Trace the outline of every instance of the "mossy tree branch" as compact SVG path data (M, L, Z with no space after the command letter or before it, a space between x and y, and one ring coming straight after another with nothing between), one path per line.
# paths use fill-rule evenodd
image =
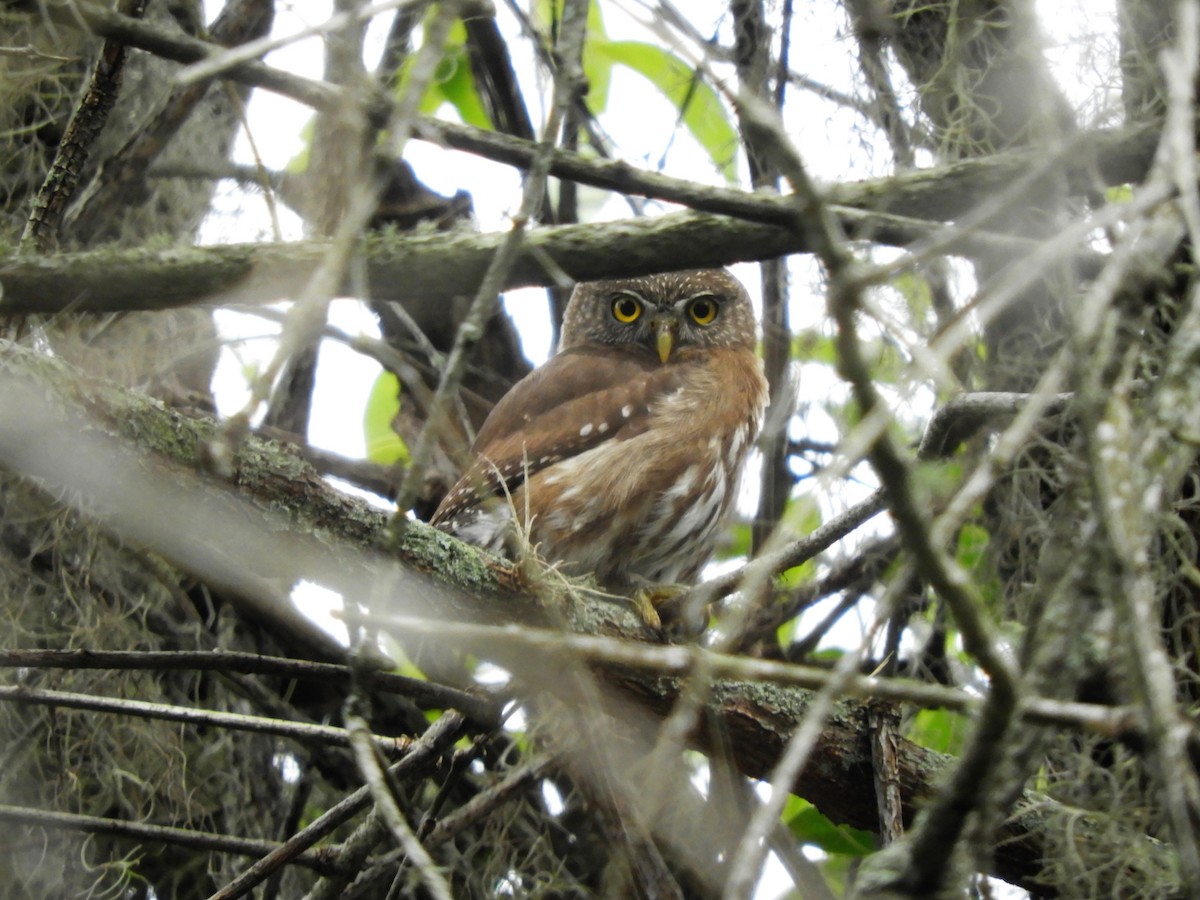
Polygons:
M313 637L317 627L290 607L289 589L298 574L364 598L380 598L410 614L486 623L556 625L582 633L642 642L654 639L634 613L617 603L572 592L547 594L544 585L534 592L506 565L418 522L389 534L386 514L334 491L290 448L251 436L233 448L216 422L183 417L150 399L102 383L84 380L60 363L11 344L4 348L2 419L21 413L23 428L0 428L0 463L12 470L54 486L124 539L142 545L202 579L217 579L255 617L269 616L278 627L303 632L325 659L346 655L339 644ZM807 712L813 692L763 681L715 680L701 734L721 733L735 767L748 777L765 777ZM811 762L793 787L834 820L869 829L876 826L876 806L872 788L867 703L848 699L838 702ZM1053 818L1054 803L1029 791L1018 805L996 849L995 874L1009 881L1034 887L1040 864L1041 832ZM595 662L601 682L656 719L670 713L686 679L641 667ZM906 816L911 817L956 761L901 739L899 746L899 775ZM245 549L256 571L231 574L220 550L200 550L210 518L235 546L260 541ZM127 501L130 477L146 481L145 492L167 508L161 521L135 497ZM1102 815L1071 811L1075 829L1081 835L1107 827ZM499 638L491 643L497 663L516 667L529 650L514 651ZM190 526L178 541L164 533L164 522L185 516ZM1146 839L1148 864L1166 872L1155 844ZM79 455L93 461L109 454L95 474L76 463ZM469 649L486 657L488 642L472 642ZM164 495L165 480L187 493ZM113 459L136 460L125 469Z

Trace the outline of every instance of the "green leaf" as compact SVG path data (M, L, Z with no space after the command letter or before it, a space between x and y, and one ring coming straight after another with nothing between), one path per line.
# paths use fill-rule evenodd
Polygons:
M613 65L623 65L644 76L674 104L684 125L708 153L725 178L732 183L737 179L736 157L739 141L726 109L715 90L700 78L694 68L672 53L654 44L634 41L610 41L606 33L599 3L594 0L589 4L586 41L583 50L582 66L588 83L587 105L593 114L599 114L607 108ZM562 20L563 0L537 0L533 5L533 19L548 35Z
M910 271L904 271L894 278L890 284L903 296L915 322L924 322L932 306L932 292L928 282L924 276Z
M990 540L989 532L979 524L967 523L959 531L957 544L956 559L961 567L968 572L974 570L984 557Z
M486 130L491 130L493 126L489 115L476 89L473 74L470 69L465 48L459 48L439 61L438 72L447 67L451 74L443 80L432 83L421 106L433 107L427 113L432 114L445 102L453 106L464 123Z
M588 40L588 48L596 55L626 66L642 75L658 88L678 109L683 123L710 156L717 167L728 181L735 182L737 177L736 156L738 145L737 134L716 91L699 77L698 73L678 57L663 48L645 42Z
M789 530L795 534L809 534L819 528L822 523L821 509L815 498L809 495L803 495L791 499L784 513L784 520ZM810 559L798 566L786 570L779 575L779 584L783 587L788 588L797 586L811 580L816 570L816 559Z
M1128 202L1132 200L1133 196L1133 189L1131 184L1126 183L1107 187L1104 192L1107 202L1115 204Z
M969 725L969 719L959 712L943 709L923 709L916 714L908 727L907 738L915 743L937 752L955 755L961 754Z
M818 329L807 329L800 332L793 337L791 350L792 356L796 361L821 363L832 366L836 365L838 356L833 337L823 334Z
M598 114L607 108L608 97L614 60L608 55L596 50L610 43L605 31L598 3L593 0L590 5L587 27L587 37L584 48L582 62L585 77L588 83L587 104L593 114Z
M461 21L456 21L450 28L441 58L419 104L421 114L432 115L447 103L454 108L464 123L491 131L493 125L476 87L469 60L466 29ZM400 97L408 88L414 56L409 56L397 72L395 94ZM437 9L431 9L429 16L435 14Z
M316 116L312 116L304 125L301 130L301 149L286 164L285 169L289 174L300 175L306 172L310 163L312 144L315 132Z
M368 460L385 465L391 465L400 462L407 464L411 459L406 443L393 430L391 423L399 411L401 387L395 374L384 370L376 380L369 394L364 411L363 424Z
M781 817L784 823L795 837L803 843L815 846L828 853L862 856L872 853L875 849L873 836L868 832L845 825L836 825L823 815L809 802L793 795L788 798Z

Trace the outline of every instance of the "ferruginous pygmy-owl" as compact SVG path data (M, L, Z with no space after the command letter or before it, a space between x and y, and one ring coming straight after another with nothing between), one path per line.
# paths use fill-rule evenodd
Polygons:
M692 583L712 553L723 517L734 500L739 471L761 427L768 388L755 352L756 332L753 310L744 286L723 269L705 269L578 284L566 309L558 352L504 395L483 425L472 448L474 463L446 496L432 519L434 525L471 542L500 551L514 522L526 525L540 556L572 574L594 573L602 588L623 594L652 585Z

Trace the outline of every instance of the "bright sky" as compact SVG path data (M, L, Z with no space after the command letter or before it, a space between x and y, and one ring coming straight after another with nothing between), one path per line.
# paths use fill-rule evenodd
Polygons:
M676 130L673 108L636 73L616 67L605 125L626 160L652 168L664 159L671 174L720 182L704 150L684 130ZM1073 100L1104 95L1099 89L1103 71L1113 65L1113 45L1080 38L1113 31L1113 0L1037 0L1049 38L1048 52ZM856 132L852 115L794 89L789 128L813 172L822 179L855 179L887 174L889 154L869 149L875 137ZM419 176L433 189L449 195L464 187L472 196L480 231L504 230L520 198L520 175L515 169L414 140L405 154ZM314 405L314 443L351 457L364 453L359 402L378 371L375 364L334 343L326 342ZM857 71L852 47L834 35L844 34L843 16L835 3L797 4L792 53L792 67L815 80L849 92ZM265 91L255 91L247 117L259 126L254 142L265 166L281 170L300 151L302 133L312 114L306 107ZM224 356L217 382L222 411L238 409L244 401L244 368L262 365L273 349L271 341L261 339L275 330L260 320L221 313L224 334L239 339ZM244 241L270 237L270 224L263 200L226 184L221 204L202 232L203 242ZM537 364L550 353L546 303L542 290L509 291L504 303L517 320L527 356ZM793 258L792 321L802 327L818 324L825 313L817 273L808 259ZM607 31L612 37L647 40L646 11L638 0L605 3ZM314 77L321 57L319 38L309 38L271 53L267 61L280 68ZM326 19L330 4L317 0L280 8L274 33L284 35ZM352 302L334 304L334 324L351 332L376 330L372 317ZM727 5L706 0L687 5L700 32L710 35ZM630 215L627 205L615 196L596 208L599 192L584 188L594 199L589 221ZM302 237L302 225L285 207L279 207L285 239ZM523 85L539 83L530 59L516 55ZM757 272L752 264L734 270L757 296ZM253 162L250 143L243 133L234 152L239 162ZM499 23L514 37L517 29L501 3L497 5ZM369 44L377 54L387 23L371 28ZM1085 57L1082 49L1098 47L1109 55L1098 60ZM525 96L535 103L542 93L528 89ZM649 203L648 212L665 209L665 204ZM533 108L530 113L538 120L545 110ZM629 117L612 114L621 109L631 110Z

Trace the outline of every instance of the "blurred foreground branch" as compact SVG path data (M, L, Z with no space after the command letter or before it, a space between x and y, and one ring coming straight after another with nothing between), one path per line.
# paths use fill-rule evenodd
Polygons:
M46 486L126 540L141 545L202 580L226 586L245 611L320 645L322 658L345 657L345 649L326 638L290 604L290 585L303 578L364 601L388 614L437 620L502 624L494 640L469 640L446 627L441 640L511 668L522 690L551 693L562 687L536 674L560 670L571 641L552 642L539 651L537 641L505 641L519 625L554 626L597 637L622 639L636 658L640 645L649 651L641 661L592 659L588 664L602 686L655 720L670 713L686 681L687 648L683 660L643 643L653 638L628 607L551 583L530 591L507 565L416 522L402 532L393 551L387 551L386 515L335 491L289 448L251 437L232 448L215 422L183 417L152 400L94 381L84 381L61 363L9 344L0 378L0 463ZM714 679L703 722L692 738L704 748L717 733L732 764L746 776L761 778L772 769L789 738L805 717L814 692L795 686L787 667L768 663L757 681ZM868 703L845 699L838 703L811 760L793 788L834 820L873 830L878 819L872 779ZM1053 802L1027 791L996 847L995 874L1014 883L1034 885L1040 866L1041 835ZM910 819L955 761L901 739L897 743L899 781L905 816ZM1136 726L1116 710L1094 706L1094 715L1061 707L1067 718L1090 729L1105 721L1118 731ZM1105 827L1102 814L1072 812L1077 834ZM1151 860L1164 851L1147 838L1146 851ZM189 528L168 527L186 513ZM211 545L217 533L226 539L221 548ZM1045 721L1046 709L1025 716ZM541 666L523 678L522 666ZM869 696L871 679L857 687Z

